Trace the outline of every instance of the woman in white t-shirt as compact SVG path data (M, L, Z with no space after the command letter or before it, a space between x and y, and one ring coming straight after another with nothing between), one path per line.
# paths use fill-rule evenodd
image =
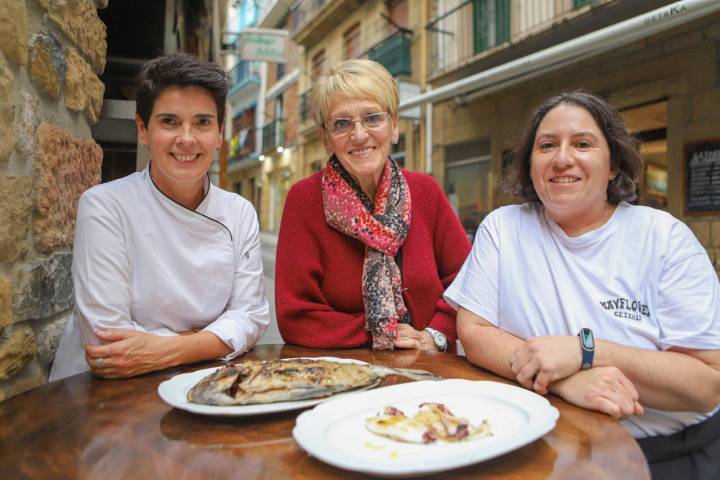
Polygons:
M571 92L548 99L535 112L504 176L505 189L530 202L501 208L488 215L480 226L471 254L444 298L458 308L458 333L469 360L543 394L551 392L576 405L611 415L621 420L642 446L655 478L720 478L718 463L720 456L720 414L715 415L720 399L720 285L706 252L684 223L659 210L631 205L643 166L636 140L628 133L618 113L603 100L585 92Z

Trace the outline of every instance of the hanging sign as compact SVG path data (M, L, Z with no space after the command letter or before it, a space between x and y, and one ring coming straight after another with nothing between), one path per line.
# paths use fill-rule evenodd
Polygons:
M247 28L240 32L240 57L244 60L252 60L269 62L274 63L287 63L287 57L288 34L287 30L252 28Z

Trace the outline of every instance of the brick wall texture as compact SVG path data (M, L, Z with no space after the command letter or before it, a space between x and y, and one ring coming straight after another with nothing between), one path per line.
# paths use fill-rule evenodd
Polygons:
M0 22L0 199L0 350L0 401L46 382L58 340L72 309L71 250L78 197L87 189L100 181L102 151L92 138L90 126L98 120L105 88L98 76L104 69L106 58L106 28L97 15L97 8L107 7L108 0L0 0L0 18L13 20Z

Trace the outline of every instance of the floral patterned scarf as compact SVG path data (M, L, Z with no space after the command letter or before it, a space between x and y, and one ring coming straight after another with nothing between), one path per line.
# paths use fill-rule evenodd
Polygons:
M392 350L398 334L398 320L404 321L408 314L401 293L401 272L394 258L406 238L410 225L410 196L406 181L397 164L391 158L386 161L376 192L374 205L333 154L323 172L322 190L325 218L329 225L344 234L360 240L366 245L363 270L362 289L366 321L365 329L371 331L374 350Z

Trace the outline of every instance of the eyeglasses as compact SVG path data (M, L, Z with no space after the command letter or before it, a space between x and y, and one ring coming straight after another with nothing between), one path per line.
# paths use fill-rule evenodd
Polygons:
M329 130L332 135L341 136L349 134L354 128L356 123L360 123L364 129L369 131L378 130L383 128L387 125L390 115L386 112L378 112L366 115L365 117L358 120L347 118L337 118L325 124L325 128Z

